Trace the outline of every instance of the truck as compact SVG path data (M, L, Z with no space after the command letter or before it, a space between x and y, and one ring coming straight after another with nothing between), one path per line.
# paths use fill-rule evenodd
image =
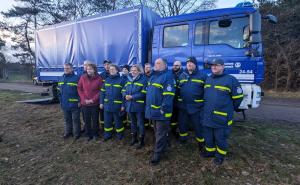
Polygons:
M257 9L252 6L239 6L231 8L217 9L162 18L150 9L143 6L138 6L115 11L109 13L96 15L68 22L52 25L35 31L36 57L36 71L39 81L50 81L53 86L51 90L55 91L58 79L63 73L63 63L72 63L76 74L80 75L83 71L83 61L88 60L93 61L97 66L99 71L103 71L103 60L109 60L120 66L125 65L152 63L158 58L165 58L170 68L175 60L182 61L184 67L187 57L194 56L197 60L199 69L210 75L208 62L214 58L223 58L225 66L225 72L236 77L241 84L244 92L244 98L240 108L242 109L257 108L260 104L262 92L260 85L264 78L263 44L261 37L261 22L263 17L274 23L276 19L273 15L262 16Z

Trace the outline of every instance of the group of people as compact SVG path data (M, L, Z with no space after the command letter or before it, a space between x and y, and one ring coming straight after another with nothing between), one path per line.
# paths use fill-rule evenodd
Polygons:
M79 139L81 134L80 112L82 112L85 133L88 141L99 138L99 119L104 122L103 130L104 134L104 141L111 139L114 133L119 140L124 139L124 115L130 119L131 135L131 146L137 145L136 149L141 149L144 145L146 118L152 123L155 135L155 143L153 155L150 161L151 165L157 165L166 151L171 132L177 137L180 143L187 143L191 129L195 132L195 139L198 144L200 155L205 158L214 157L214 164L222 165L228 149L227 139L230 134L234 111L237 110L243 98L243 90L235 77L224 73L224 61L218 57L209 62L211 69L211 75L208 75L198 68L196 57L188 57L184 70L181 61L174 61L172 70L168 70L167 61L161 58L156 59L152 71L151 64L147 63L143 67L137 63L131 66L125 65L120 68L107 59L103 62L105 70L99 75L95 64L89 61L84 61L84 73L79 77L74 72L72 64L68 63L64 64L64 74L58 83L59 97L65 120L64 129L64 139L73 136L75 140Z

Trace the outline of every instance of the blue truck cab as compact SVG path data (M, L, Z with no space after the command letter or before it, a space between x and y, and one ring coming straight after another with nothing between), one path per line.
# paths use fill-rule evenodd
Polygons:
M199 68L209 74L210 70L207 63L214 58L223 58L225 65L225 72L236 77L242 85L244 92L244 99L240 108L245 109L258 107L261 99L261 88L257 85L262 82L264 78L264 63L260 33L261 18L258 10L252 7L238 7L234 8L219 9L182 15L164 18L159 19L154 27L152 46L152 62L159 57L166 59L170 67L175 60L181 61L184 67L187 57L192 56L196 57L198 62Z

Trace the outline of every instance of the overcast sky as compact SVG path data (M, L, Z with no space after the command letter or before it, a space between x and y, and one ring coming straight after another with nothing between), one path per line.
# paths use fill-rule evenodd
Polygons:
M246 0L218 0L217 4L217 8L223 8L234 7L236 5L240 2L248 1ZM12 8L12 7L16 2L13 0L0 0L0 12L5 11L9 10L8 9ZM3 20L3 17L0 13L0 20ZM250 1L252 2L252 0L247 0Z
M218 0L217 7L218 5L218 8L232 7L236 5L236 4L240 2L244 2L244 0ZM15 3L15 1L13 0L0 0L0 11L5 11L12 7L13 3Z

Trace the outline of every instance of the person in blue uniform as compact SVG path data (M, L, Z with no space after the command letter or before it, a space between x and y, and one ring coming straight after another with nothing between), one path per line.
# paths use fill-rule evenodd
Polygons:
M144 66L144 76L146 77L147 81L149 80L152 74L152 67L150 63L145 63ZM151 120L145 118L145 128L149 128L154 125L151 124Z
M60 104L64 114L64 120L65 118L64 127L64 133L63 138L65 139L74 136L75 140L79 139L80 137L80 130L81 132L80 123L80 98L77 89L79 78L80 77L75 74L74 75L73 67L71 63L68 63L64 64L64 75L59 79L58 86Z
M122 140L124 136L123 134L124 132L124 127L121 120L121 115L124 110L125 110L124 106L124 102L122 94L122 90L125 84L124 83L124 78L121 77L118 70L118 66L111 64L110 63L109 70L110 75L105 80L103 88L101 89L100 102L100 109L104 109L104 141L108 140L112 137L112 133L114 128L113 126L113 122L115 123L115 127L117 138L120 140Z
M102 77L103 83L104 83L106 79L110 74L109 72L109 68L110 64L111 64L113 63L109 60L105 60L104 59L103 64L104 72L103 70L100 74L101 79ZM100 109L99 114L100 122L100 126L101 124L104 128L104 113L103 109Z
M199 70L197 65L197 61L195 57L189 57L186 62L186 68L184 72L180 75L178 80L179 82L178 86L179 94L178 104L180 112L179 113L179 138L181 143L185 143L189 137L189 133L188 133L190 126L189 124L191 123L195 131L195 138L199 146L200 152L204 146L204 141L202 123L203 113L204 97L203 99L204 93L204 85L207 75Z
M175 136L173 137L178 138L179 135L177 131L178 123L178 115L179 111L178 106L178 96L179 91L178 87L179 81L178 82L179 77L182 73L183 71L181 61L177 60L173 62L172 72L173 76L176 83L175 88L175 96L173 102L173 113L171 119L171 133Z
M145 129L144 124L145 104L146 92L147 80L143 73L142 67L136 64L131 67L131 74L127 76L128 79L123 90L123 95L125 99L125 107L131 121L131 137L132 135L130 146L132 146L138 142L137 136L139 135L139 143L137 147L137 149L141 149L144 145Z
M158 58L155 62L154 71L151 76L148 82L146 98L146 107L145 114L146 118L150 119L154 124L155 139L155 143L154 152L150 162L151 165L157 165L160 161L162 153L166 152L168 134L170 127L170 120L172 116L173 103L173 99L175 95L175 81L172 75L167 68L167 63L164 59Z
M201 154L202 157L215 157L213 162L217 165L221 165L228 150L228 145L227 141L230 130L233 123L233 115L235 110L237 111L243 99L243 91L240 84L237 79L233 76L224 73L224 62L221 58L217 58L210 62L212 75L207 78L205 83L204 90L204 113L203 124L205 143L205 150Z
M123 77L125 81L127 81L130 74L129 71L130 73L130 68L131 68L128 64L124 64L126 65L121 66L121 73L120 73L122 77ZM130 125L130 121L128 115L126 111L125 110L121 116L121 119L123 124L125 127L126 128Z

